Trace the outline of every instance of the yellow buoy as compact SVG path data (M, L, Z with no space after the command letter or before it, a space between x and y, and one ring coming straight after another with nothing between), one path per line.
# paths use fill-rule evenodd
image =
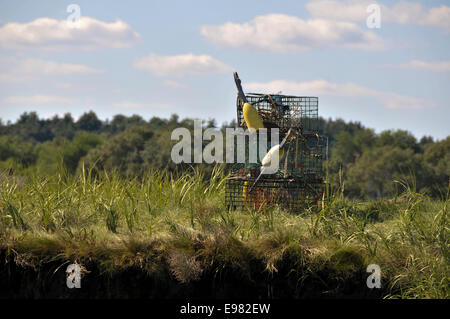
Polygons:
M243 112L244 120L247 125L248 128L257 130L264 127L262 119L257 110L249 103L245 103L243 107Z
M245 203L247 198L247 189L248 181L245 181L244 183L242 197L243 202Z

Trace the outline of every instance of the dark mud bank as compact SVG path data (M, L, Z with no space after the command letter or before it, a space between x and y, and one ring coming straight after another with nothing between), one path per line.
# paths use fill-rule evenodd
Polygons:
M345 273L340 272L330 267L324 267L320 272L312 273L307 268L299 269L295 262L286 258L277 264L277 271L271 274L265 271L265 264L257 261L252 263L250 269L243 270L234 268L228 265L215 265L201 274L196 280L185 283L181 283L174 275L168 264L164 265L158 273L150 274L141 268L137 267L130 267L109 272L102 272L99 264L95 262L83 262L83 266L88 272L83 274L81 281L81 288L68 288L66 281L66 270L71 261L66 262L59 260L41 263L37 266L24 265L19 262L10 254L3 250L0 254L0 298L23 298L44 299L53 298L72 299L87 298L91 299L104 298L156 298L160 299L183 298L193 299L198 298L214 299L219 298L282 299L313 298L380 298L387 293L382 289L368 289L366 283L368 274L364 267Z

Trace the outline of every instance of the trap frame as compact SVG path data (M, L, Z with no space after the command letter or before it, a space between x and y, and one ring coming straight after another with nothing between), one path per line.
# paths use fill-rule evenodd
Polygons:
M278 127L280 141L284 138L290 128L296 128L296 133L293 140L286 145L285 152L280 162L278 171L274 174L263 175L250 193L249 190L260 173L260 164L249 163L249 143L245 143L245 163L235 163L231 168L232 173L226 184L225 204L232 209L246 207L257 209L277 205L292 210L296 210L306 206L318 203L322 198L324 190L323 166L325 139L318 134L318 97L304 97L274 94L248 93L245 98L258 110L269 133L271 128ZM243 120L242 101L238 96L237 101L237 121L247 128ZM271 148L269 135L267 139L267 151Z
M305 97L274 94L275 95L256 93L247 93L246 97L249 103L256 108L263 119L265 123L265 127L279 127L281 131L287 132L290 127L301 127L304 134L310 133L314 134L318 132L318 97ZM237 120L239 124L243 122L243 101L238 97L237 100Z

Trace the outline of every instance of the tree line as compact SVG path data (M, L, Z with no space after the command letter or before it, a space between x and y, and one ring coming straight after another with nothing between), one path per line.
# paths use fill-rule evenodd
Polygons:
M110 120L101 121L93 111L85 113L76 121L69 113L49 119L41 119L35 112L23 113L16 122L3 123L0 119L0 171L15 175L40 174L54 174L63 167L69 174L78 174L83 167L88 168L93 167L97 170L118 171L125 176L138 176L147 170L156 169L165 169L172 171L187 169L190 165L175 165L171 160L171 148L176 141L171 141L171 132L178 127L186 127L193 132L194 120L187 118L182 120L175 114L168 119L156 117L146 120L138 115L127 116L117 115ZM328 146L327 178L332 186L339 189L347 196L358 198L372 198L389 197L396 193L401 184L407 184L419 192L424 192L434 196L444 196L448 189L450 174L450 136L443 140L436 141L431 137L425 136L418 140L409 132L404 130L387 130L378 134L372 129L364 127L360 122L347 122L341 119L336 120L319 118L320 134L328 138ZM237 126L234 120L222 125L221 129ZM196 164L207 173L211 171L211 165ZM204 127L216 127L215 121L211 119L204 123Z

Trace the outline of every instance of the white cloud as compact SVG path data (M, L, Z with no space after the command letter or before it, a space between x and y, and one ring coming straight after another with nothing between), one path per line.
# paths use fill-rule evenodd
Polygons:
M160 103L150 103L152 104L147 103L143 103L130 101L126 100L127 101L123 101L116 103L112 104L113 107L123 109L132 109L149 108L166 109L170 107L168 104Z
M430 62L418 60L413 60L409 62L409 63L397 65L386 65L387 67L396 68L402 68L418 70L422 71L441 72L446 72L450 71L450 61L438 61Z
M30 58L22 61L18 63L18 64L14 69L15 72L27 74L48 75L62 75L83 74L87 74L100 73L105 71L103 70L97 69L84 65L80 64L62 63L51 61L42 60L40 59Z
M296 52L316 48L340 47L365 50L379 50L383 48L383 41L374 33L367 30L363 30L354 23L322 19L312 19L304 20L300 18L283 14L269 14L262 16L258 16L248 22L242 23L238 23L228 22L222 25L204 26L201 27L201 34L215 44L235 48L244 48L261 50L280 53Z
M65 20L57 20L49 18L39 18L30 22L24 23L11 22L0 27L0 48L17 50L28 49L61 50L90 50L104 47L121 48L131 47L140 37L128 24L120 20L111 23L105 22L89 17L82 17L80 20L80 28L74 28Z
M163 83L163 85L168 87L175 88L187 88L187 86L186 84L171 80L165 80Z
M439 27L450 33L450 7L443 5L439 7L425 8L422 4L415 2L401 1L390 7L379 3L381 10L381 22L392 22L400 24L410 24L426 26L432 26ZM332 19L344 21L365 21L369 15L366 10L369 5L377 2L372 0L348 0L344 1L334 0L312 0L306 4L306 8L310 13L312 17L317 18Z
M68 89L72 88L72 84L71 83L59 82L57 83L55 83L54 86L59 89Z
M232 68L224 63L215 59L208 55L195 55L191 53L182 55L162 56L151 53L148 56L135 60L133 64L135 68L147 70L158 76L173 76L196 75L218 73L227 73L232 71Z
M9 83L23 83L37 80L41 76L61 76L83 74L97 74L105 71L80 64L63 63L33 58L28 58L21 60L14 57L0 57L0 67L5 70L0 75L0 82Z
M428 11L425 22L427 24L441 27L442 28L448 32L450 32L450 7L448 6L442 5L441 7L437 8L432 8Z
M35 95L31 96L13 96L7 97L1 100L3 102L1 103L10 104L28 104L32 105L49 104L56 104L54 103L67 104L72 103L72 100L66 97L61 96L47 95Z
M31 81L36 79L34 76L18 74L8 72L6 73L0 73L0 82L5 83L22 83Z
M143 108L145 105L142 103L138 103L130 101L121 101L123 102L113 103L112 105L113 107L118 108L126 109L135 108Z
M7 56L0 56L0 67L8 66L8 65L12 63L16 63L17 59L15 57Z
M317 80L306 82L294 82L282 80L278 80L264 83L247 83L245 86L246 91L251 92L259 91L264 92L271 92L273 93L282 91L284 94L288 94L308 96L314 95L321 96L331 96L353 98L375 98L384 106L391 109L399 109L414 110L421 109L435 105L434 101L400 95L394 93L378 91L373 89L367 88L351 82L345 83L335 83L324 80Z
M39 112L39 117L43 119L51 119L55 117L64 118L66 112L55 112L47 111L49 112L45 112L41 114L40 116L41 112Z
M368 15L366 11L368 6L375 1L363 0L354 1L350 0L345 2L334 0L312 0L305 5L306 9L308 10L312 17L316 18L333 19L337 20L354 21L361 21L367 19Z

